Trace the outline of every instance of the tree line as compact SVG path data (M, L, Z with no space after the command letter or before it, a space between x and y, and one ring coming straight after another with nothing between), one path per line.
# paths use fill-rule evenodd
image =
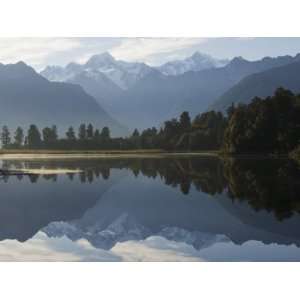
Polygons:
M280 87L273 96L264 98L255 97L250 104L231 105L228 109L226 114L214 111L206 112L198 115L192 120L188 112L183 112L178 119L174 118L165 122L160 128L153 127L140 131L136 128L129 137L111 137L109 128L105 127L100 130L96 128L91 124L81 124L77 130L70 126L63 137L58 137L57 126L46 127L41 130L34 124L29 127L26 134L21 127L17 128L12 137L7 126L3 126L1 134L2 147L6 149L22 148L33 149L59 149L74 150L78 149L93 150L101 149L112 150L159 149L174 151L221 150L228 153L289 153L300 145L300 96Z
M71 125L65 133L65 137L59 138L56 124L51 127L45 127L41 130L34 124L29 126L26 135L23 128L19 126L15 131L12 136L10 131L6 125L3 126L1 133L2 148L7 149L18 149L22 148L27 149L56 149L87 148L91 146L97 146L102 145L106 147L111 139L110 135L110 131L108 127L103 127L101 131L98 129L94 129L93 124L82 124L79 126L77 134Z
M58 126L46 127L40 130L37 125L31 124L26 132L21 126L12 133L6 125L2 127L1 135L2 147L4 149L65 149L69 150L74 149L95 150L99 149L116 150L156 149L162 149L171 151L180 150L218 149L221 145L226 122L226 118L221 113L217 113L213 111L197 116L192 122L188 112L183 112L179 119L174 118L165 122L163 126L158 130L156 127L148 128L142 131L135 129L129 137L111 137L110 130L108 127L104 127L100 130L96 128L91 124L81 124L77 130L70 126L63 137L59 137L57 127Z

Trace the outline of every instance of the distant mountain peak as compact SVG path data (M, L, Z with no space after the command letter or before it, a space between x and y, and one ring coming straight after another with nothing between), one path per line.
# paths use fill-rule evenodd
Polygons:
M4 74L7 78L8 75L11 78L22 78L22 77L26 79L32 78L36 78L43 79L33 68L22 61L20 61L16 63L6 64L0 64L0 72Z
M12 68L25 69L29 70L29 69L34 71L34 70L31 66L27 65L24 61L19 61L16 63L14 63L3 65L4 66L7 68Z
M191 71L196 71L194 72L201 71L207 69L225 66L228 62L228 60L217 59L207 54L196 51L193 55L181 60L176 60L168 62L157 68L165 75L179 75Z
M85 66L88 67L94 67L94 68L98 66L103 66L101 65L109 63L113 63L116 61L114 57L108 52L102 52L104 53L94 55L86 62Z
M19 61L14 65L19 66L24 66L22 67L26 66L24 67L30 67L23 61Z
M77 63L73 62L72 62L68 64L67 63L66 69L76 69L81 68L81 65Z
M236 56L238 57L234 57L230 62L230 64L238 63L245 62L249 62L241 56Z
M191 56L189 57L192 58L197 58L195 59L199 58L203 59L204 58L212 58L210 55L197 51Z
M27 127L31 124L35 124L40 127L54 124L58 126L62 134L68 126L78 127L81 122L91 123L95 126L101 128L108 125L113 132L126 132L123 127L110 116L97 102L93 97L87 94L81 86L69 83L55 82L51 82L36 72L34 69L23 62L19 62L14 64L0 65L0 103L2 108L0 114L1 121L12 129L18 126Z
M108 52L104 52L100 54L94 55L84 64L70 63L64 68L51 68L47 67L40 73L48 79L54 81L72 81L75 77L79 78L80 73L84 72L84 76L100 80L104 79L105 76L120 88L125 90L132 86L141 79L151 72L152 68L145 63L135 62L128 62L117 60ZM103 73L103 76L100 76L99 72ZM86 73L90 71L90 75Z

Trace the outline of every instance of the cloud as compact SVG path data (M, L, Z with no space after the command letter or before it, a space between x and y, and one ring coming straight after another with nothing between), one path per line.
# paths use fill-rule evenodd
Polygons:
M0 38L0 62L5 64L17 62L21 60L39 70L49 64L64 65L72 61L81 62L90 57L91 55L100 53L109 50L120 43L120 39L114 38Z
M181 59L191 55L196 51L204 52L218 58L231 58L235 56L242 56L248 59L258 59L265 56L275 56L289 54L293 55L299 52L300 38L255 38L251 37L221 38L103 38L99 37L89 38L90 37L54 38L0 38L0 62L5 63L13 63L22 60L32 66L39 71L47 65L59 65L63 66L71 62L84 63L93 55L108 51L118 59L132 61L140 61L153 65L159 65L171 60Z
M0 38L0 61L3 63L14 63L21 60L25 61L33 66L37 66L42 64L46 62L48 57L54 53L61 52L67 52L71 51L76 48L81 46L79 40L68 38Z
M0 242L0 261L299 261L299 248L294 245L284 245L270 244L266 245L259 241L250 241L246 242L241 245L237 245L230 241L222 241L214 243L208 247L197 250L191 245L181 242L172 241L160 236L151 236L141 241L132 240L117 243L112 249L108 250L98 249L93 246L85 239L81 239L76 241L72 241L66 237L48 237L44 232L38 232L35 236L23 243L13 240L4 240Z
M200 44L205 42L208 40L204 38L133 38L131 39L123 39L120 45L116 46L110 51L112 55L119 59L131 61L143 61L152 64L160 63L163 55L168 57L172 53L174 58L174 55L177 51L181 51Z
M157 236L151 236L144 240L138 241L130 241L118 243L111 249L111 252L117 256L121 257L123 261L153 261L157 262L159 261L163 262L170 261L203 261L198 255L198 251L196 250L190 245L180 242L170 241L163 237Z
M5 240L0 242L0 261L73 261L118 261L121 259L110 252L103 250L94 248L85 240L81 240L74 242L65 237L57 238L48 238L44 232L38 232L35 236L23 243L13 240Z

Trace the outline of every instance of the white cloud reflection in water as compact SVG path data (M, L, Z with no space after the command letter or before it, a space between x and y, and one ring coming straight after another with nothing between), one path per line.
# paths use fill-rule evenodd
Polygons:
M74 242L65 237L55 238L49 238L44 232L38 232L34 237L23 243L13 240L5 240L0 242L0 261L265 261L300 260L299 252L297 247L293 245L280 245L274 244L266 245L260 242L254 241L249 241L241 245L237 245L232 242L223 241L217 242L206 248L198 250L192 246L182 242L171 241L163 237L157 236L150 236L144 240L134 241L119 242L110 250L103 250L93 247L87 240L83 239Z

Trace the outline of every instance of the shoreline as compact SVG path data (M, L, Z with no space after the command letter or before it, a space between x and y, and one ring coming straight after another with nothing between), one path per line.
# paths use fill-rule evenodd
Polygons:
M134 158L176 158L201 157L213 157L221 159L291 159L289 155L259 154L227 154L220 151L179 151L171 152L153 149L154 150L122 150L124 151L116 150L87 150L83 151L77 150L69 150L71 151L60 150L0 150L0 160L35 160L58 159L101 159Z
M170 152L159 150L137 150L111 151L80 151L76 150L72 151L50 150L40 150L20 151L0 150L0 159L3 160L26 159L32 160L41 159L100 159L123 158L154 158L175 157L208 156L219 157L219 153L216 151L190 152Z

